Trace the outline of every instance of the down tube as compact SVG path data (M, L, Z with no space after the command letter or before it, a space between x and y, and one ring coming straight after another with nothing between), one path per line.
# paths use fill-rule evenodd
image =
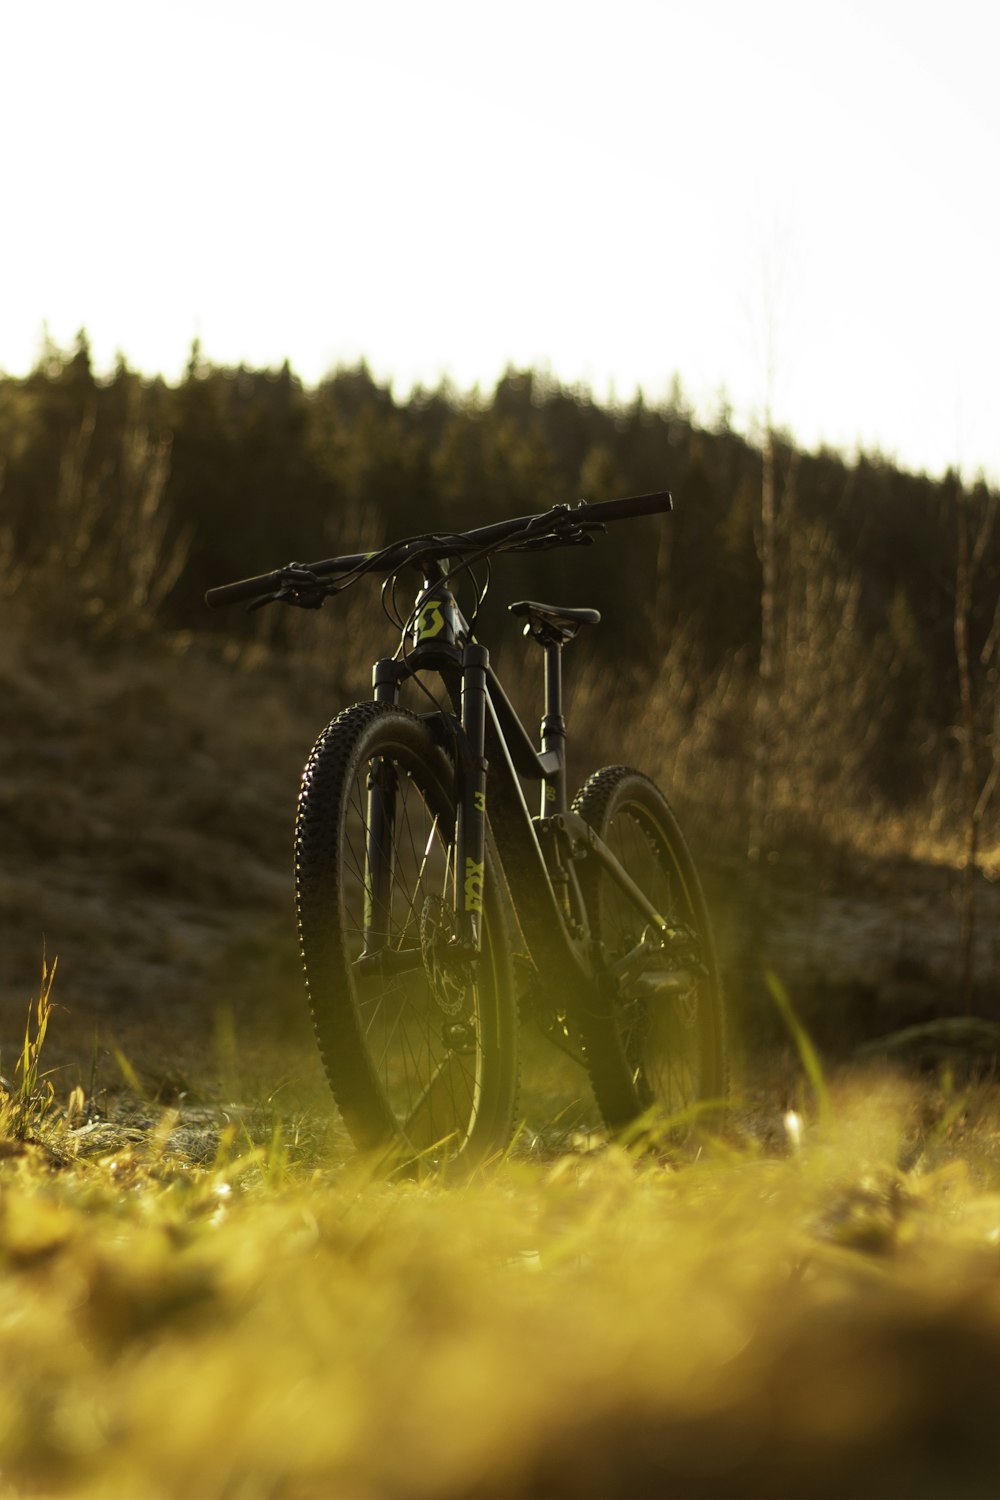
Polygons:
M485 744L487 649L471 641L463 648L461 703L461 720L466 736L466 754L460 764L456 875L456 910L459 915L459 934L465 950L479 954L480 949L485 873L486 811L486 775Z

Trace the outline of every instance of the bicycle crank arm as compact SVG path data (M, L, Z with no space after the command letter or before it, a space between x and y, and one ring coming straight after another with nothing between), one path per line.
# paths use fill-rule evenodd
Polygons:
M623 989L623 993L630 999L663 1000L679 994L686 994L698 983L697 975L691 969L679 969L672 971L661 971L647 972L633 977Z
M682 929L659 930L659 935L646 937L625 954L609 965L606 972L623 987L639 974L681 972L692 970L704 978L707 972L704 966L698 959L692 945L691 935ZM683 959L673 958L672 968L663 968L664 961L671 962L670 950L676 946L683 952Z

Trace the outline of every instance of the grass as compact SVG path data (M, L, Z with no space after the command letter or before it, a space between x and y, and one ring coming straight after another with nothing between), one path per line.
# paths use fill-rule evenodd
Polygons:
M531 1124L507 1160L463 1187L379 1181L351 1156L312 1090L321 1080L301 1011L293 943L271 952L270 924L287 933L287 806L316 722L260 709L261 679L229 687L200 659L107 666L82 678L77 709L70 656L44 694L16 661L7 675L43 728L3 747L15 862L5 886L8 991L18 995L0 1113L0 1496L194 1500L603 1500L639 1496L993 1496L1000 1448L993 1415L1000 1368L1000 1093L993 1082L907 1081L882 1070L826 1076L803 1028L786 1012L798 1056L745 1081L725 1135L706 1133L684 1159L592 1146L585 1118L548 1126L573 1096L561 1076L531 1098ZM49 973L17 1060L22 981L42 928L59 933L66 1011L53 1017ZM49 1071L54 1051L87 1057L96 1018L122 1049L100 1060L126 1087ZM244 1029L269 1018L258 1074L248 1070ZM17 789L48 767L49 777L27 801ZM711 759L695 738L691 777ZM852 950L841 936L814 961Z
M992 1082L917 1084L883 1072L824 1079L814 1051L802 1050L807 1074L760 1085L756 1097L739 1101L726 1136L705 1136L681 1159L612 1147L540 1152L525 1145L463 1187L378 1181L360 1161L298 1144L277 1117L260 1145L230 1122L207 1163L179 1150L178 1110L157 1109L143 1131L81 1125L79 1103L63 1106L40 1081L42 1011L25 1047L35 1069L34 1094L3 1115L0 1160L0 1494L257 1500L261 1497L412 1497L499 1500L503 1497L993 1495L999 1447L992 1406L1000 1364L1000 1097ZM781 1124L790 1097L799 1103L793 1123Z
M0 1086L0 1131L14 1140L23 1140L36 1122L40 1125L53 1103L55 1092L50 1078L41 1069L41 1058L53 1006L51 995L56 971L56 961L50 968L43 958L41 983L37 1000L29 1006L22 1049L16 1063L14 1084L10 1089Z

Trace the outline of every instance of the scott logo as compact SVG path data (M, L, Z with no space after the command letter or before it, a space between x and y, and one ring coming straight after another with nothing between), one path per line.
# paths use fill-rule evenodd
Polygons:
M444 629L444 621L441 611L441 600L430 599L425 601L416 623L416 637L418 641L436 637Z

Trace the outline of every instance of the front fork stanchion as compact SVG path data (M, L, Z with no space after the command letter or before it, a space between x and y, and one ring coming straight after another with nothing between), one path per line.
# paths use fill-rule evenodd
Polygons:
M489 659L487 649L474 641L464 645L462 656L461 718L466 741L460 753L455 905L460 945L471 954L479 954L481 947L481 929L485 875L486 812L486 783L487 763L485 759L486 677Z
M400 665L392 658L382 658L373 666L373 695L376 702L397 706L399 699L400 675Z
M391 894L394 869L394 836L398 783L397 773L391 761L380 757L370 762L368 778L364 921L364 952L369 955L383 950L389 942L391 914Z
M367 789L365 870L364 875L364 953L370 955L382 951L389 942L391 914L391 893L393 877L394 837L398 780L393 764L384 760L373 760L369 767ZM373 671L374 701L394 706L399 698L399 665L389 657L376 662Z

